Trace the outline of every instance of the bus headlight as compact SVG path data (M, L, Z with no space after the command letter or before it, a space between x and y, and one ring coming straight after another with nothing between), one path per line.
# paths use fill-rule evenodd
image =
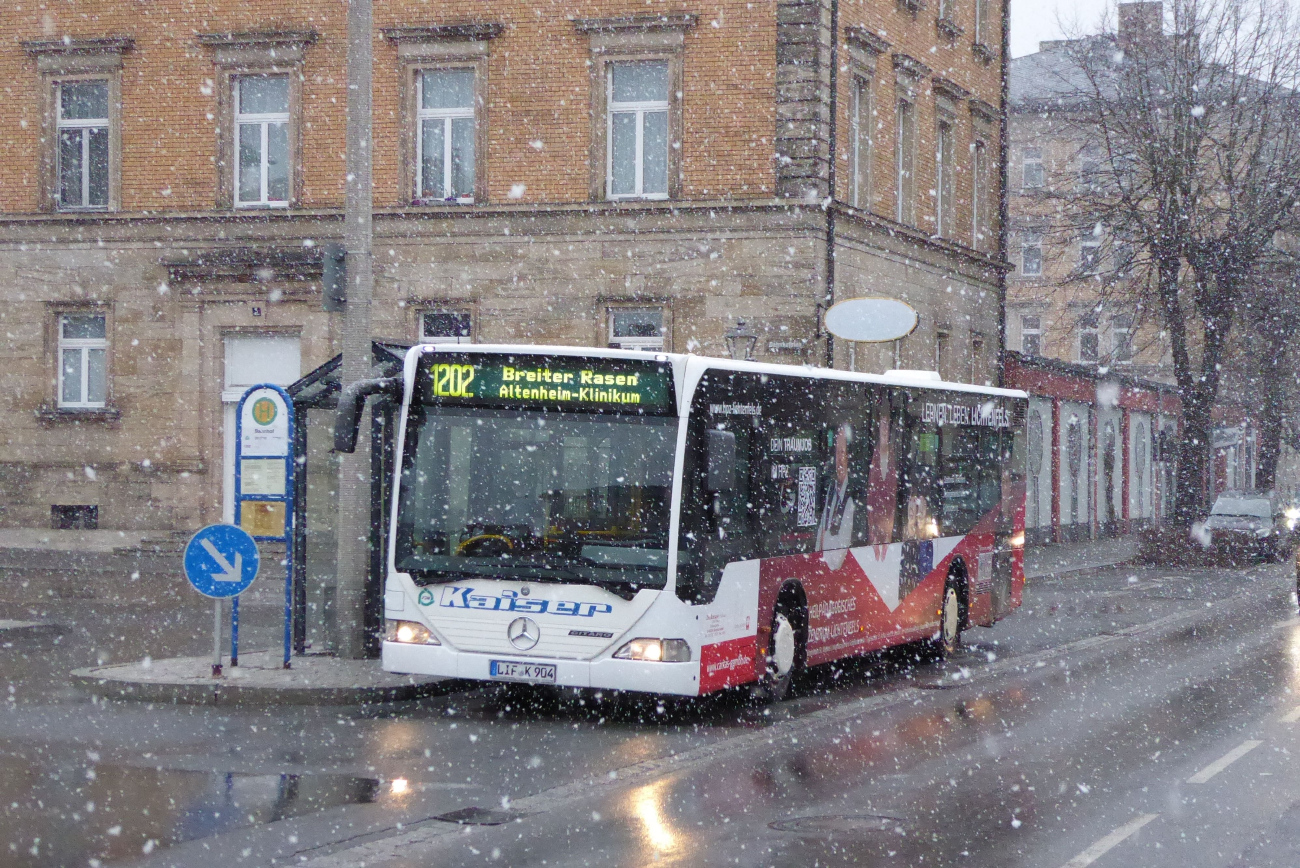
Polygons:
M1023 548L1025 544L1026 540L1025 534L1022 532L1014 535L1009 539L1009 543L1012 548Z
M625 659L641 661L670 662L689 662L691 658L691 650L689 645L684 639L636 638L622 646L613 656L618 659Z
M386 641L409 644L441 645L440 641L423 625L416 622L400 620L387 620Z

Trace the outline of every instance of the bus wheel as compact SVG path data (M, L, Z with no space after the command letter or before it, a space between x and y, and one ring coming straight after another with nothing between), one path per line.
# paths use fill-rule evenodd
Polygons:
M800 638L797 623L785 604L780 604L774 613L769 647L767 652L765 673L756 690L756 695L761 701L778 702L788 697L801 660Z
M935 642L936 650L941 658L945 658L956 652L960 643L960 637L963 625L962 620L962 608L960 595L957 587L950 582L945 589L941 611L940 630Z

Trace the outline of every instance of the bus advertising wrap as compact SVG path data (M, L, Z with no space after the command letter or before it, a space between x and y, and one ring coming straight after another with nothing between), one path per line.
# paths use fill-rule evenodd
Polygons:
M424 403L529 407L550 406L579 410L612 411L654 414L670 413L674 410L671 369L667 364L617 359L583 359L535 356L515 357L431 354L422 357L417 384Z

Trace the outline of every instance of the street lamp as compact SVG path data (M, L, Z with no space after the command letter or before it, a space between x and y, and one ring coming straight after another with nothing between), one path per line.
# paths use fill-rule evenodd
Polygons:
M733 328L727 331L724 336L729 355L733 360L737 359L737 352L738 346L743 348L743 360L753 360L753 352L757 339L757 335L747 330L745 320L739 319Z

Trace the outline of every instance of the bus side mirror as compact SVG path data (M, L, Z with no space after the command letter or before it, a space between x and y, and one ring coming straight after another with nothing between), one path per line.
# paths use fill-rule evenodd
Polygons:
M736 437L734 433L717 429L707 431L707 466L708 470L707 487L709 492L733 491L736 487Z
M400 400L403 388L403 380L397 377L388 377L355 381L340 391L336 413L334 435L334 451L349 454L355 452L360 419L366 398L376 394L383 394Z

